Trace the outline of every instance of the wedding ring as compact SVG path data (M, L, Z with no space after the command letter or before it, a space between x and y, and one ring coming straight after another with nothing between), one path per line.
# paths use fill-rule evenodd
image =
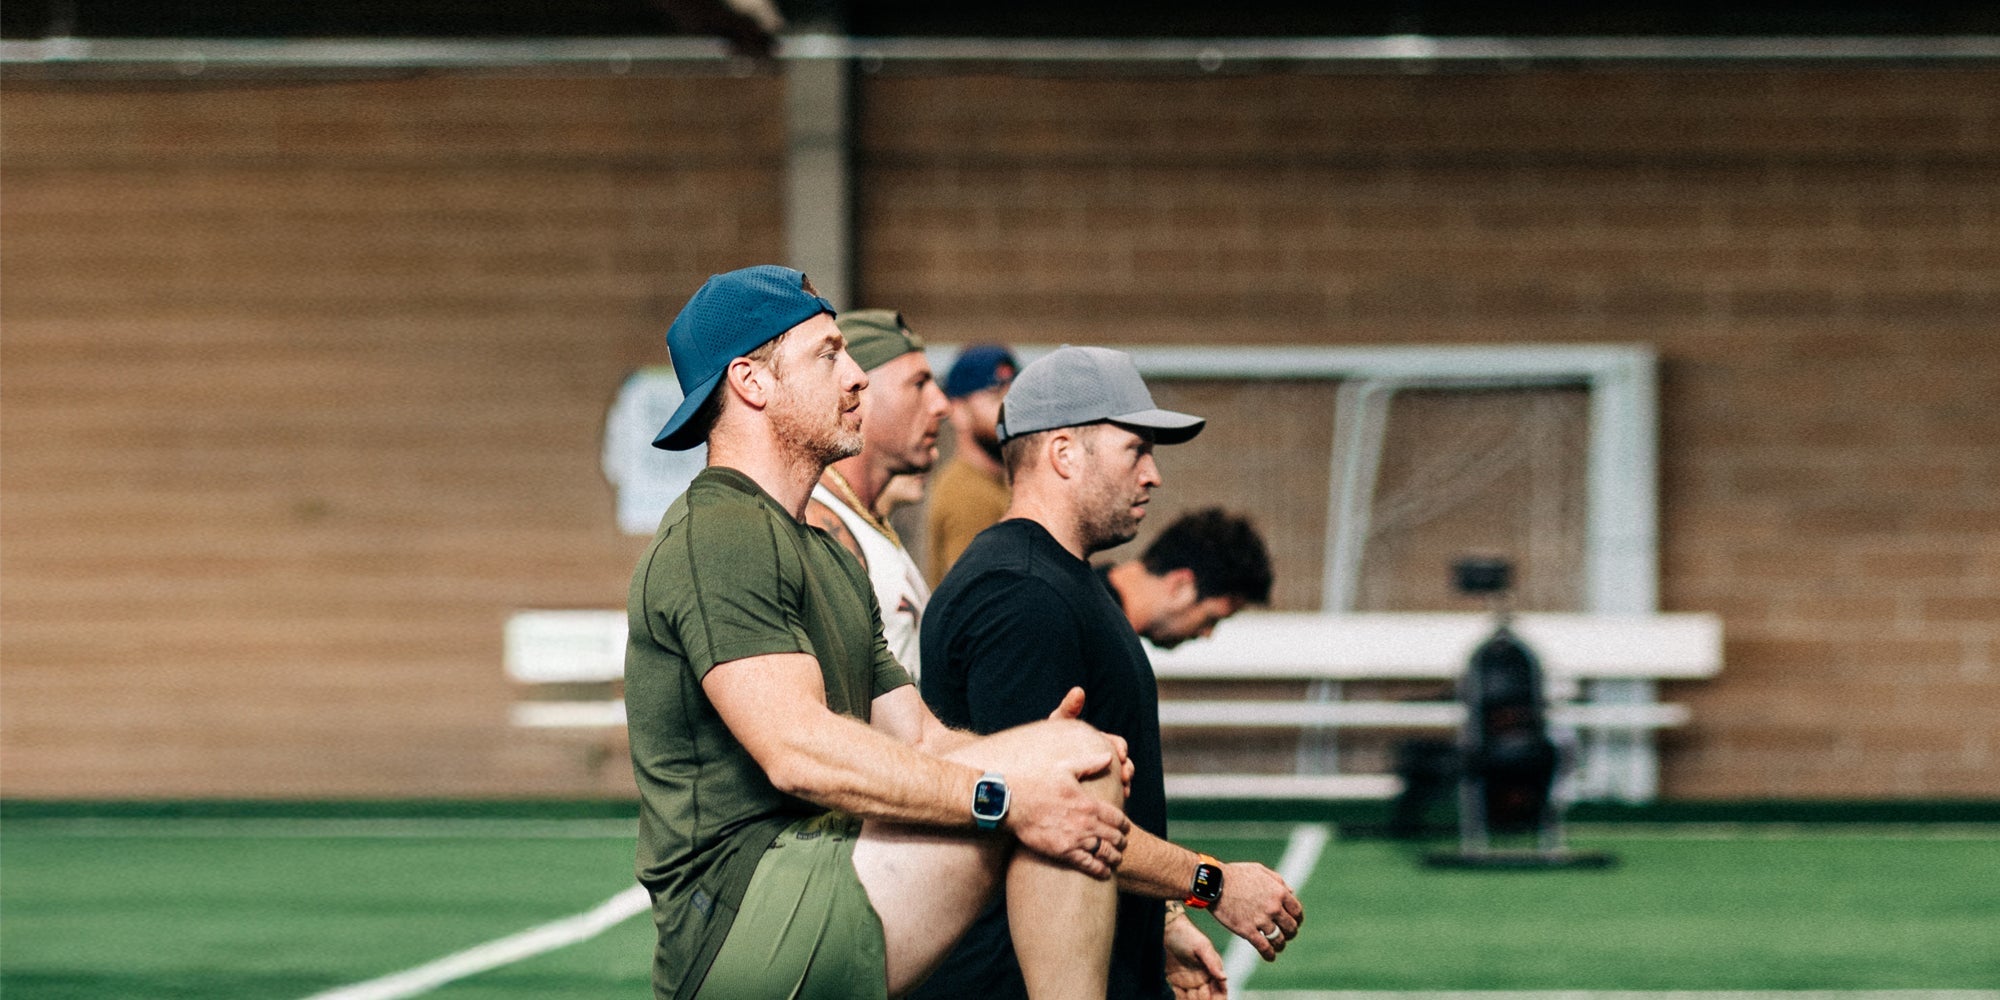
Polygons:
M1275 943L1283 939L1283 933L1281 929L1277 928L1261 932L1268 942Z

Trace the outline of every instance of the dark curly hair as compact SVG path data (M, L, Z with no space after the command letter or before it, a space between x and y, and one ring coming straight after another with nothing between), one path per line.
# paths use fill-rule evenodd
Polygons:
M1238 598L1249 604L1268 604L1274 577L1267 547L1252 523L1245 517L1230 514L1220 508L1208 508L1187 513L1166 527L1146 549L1140 560L1148 572L1158 577L1181 567L1192 570L1200 599L1222 596Z

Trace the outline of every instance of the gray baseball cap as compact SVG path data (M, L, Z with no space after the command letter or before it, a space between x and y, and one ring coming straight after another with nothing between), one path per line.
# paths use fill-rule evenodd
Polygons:
M1129 354L1108 348L1065 345L1024 367L1015 377L1003 401L997 432L1001 441L1045 430L1107 421L1130 428L1152 430L1156 444L1178 444L1194 438L1206 425L1203 418L1158 408Z

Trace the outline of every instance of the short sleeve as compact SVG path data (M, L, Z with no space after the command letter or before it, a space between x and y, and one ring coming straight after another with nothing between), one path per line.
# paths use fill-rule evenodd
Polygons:
M970 728L983 734L1047 718L1071 687L1084 685L1085 669L1079 625L1068 603L1047 583L1031 577L998 573L985 575L967 595L978 612L953 644L952 657L965 664L966 698L971 713Z
M746 657L783 653L815 653L801 618L804 571L794 546L780 544L769 518L755 508L714 507L694 510L671 531L648 573L647 611L650 625L669 634L698 678L717 665Z
M860 582L860 589L866 593L873 620L874 641L873 646L873 696L878 697L902 686L915 683L907 668L898 661L887 645L879 604L864 577Z

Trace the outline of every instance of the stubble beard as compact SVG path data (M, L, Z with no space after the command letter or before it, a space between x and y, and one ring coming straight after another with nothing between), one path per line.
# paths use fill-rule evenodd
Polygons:
M1079 528L1080 538L1088 554L1119 546L1131 540L1138 535L1139 516L1132 512L1132 499L1115 485L1106 485L1097 491L1080 515Z
M997 463L1004 465L1003 448L997 434L997 427L973 427L972 432L972 438L979 448Z
M779 378L778 399L771 409L770 418L779 439L799 460L816 465L818 470L861 452L864 442L860 427L848 428L843 421L844 413L858 403L858 394L844 394L830 419L823 413L814 413L817 408L794 392Z

